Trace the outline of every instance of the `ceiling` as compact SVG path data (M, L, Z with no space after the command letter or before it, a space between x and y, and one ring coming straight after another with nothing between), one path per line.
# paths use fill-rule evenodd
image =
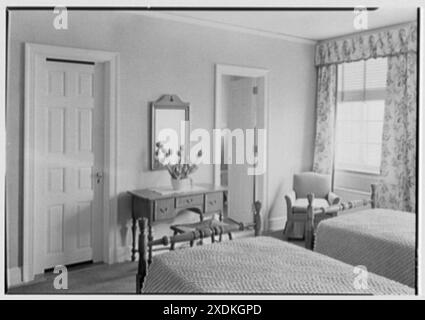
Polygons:
M188 18L193 22L195 21L219 24L225 26L242 28L254 31L264 32L276 35L287 36L316 41L340 36L358 32L353 25L354 11L278 11L274 10L272 11L162 11L163 14L180 18ZM417 8L413 7L383 7L373 11L368 11L368 30L416 20L417 14Z

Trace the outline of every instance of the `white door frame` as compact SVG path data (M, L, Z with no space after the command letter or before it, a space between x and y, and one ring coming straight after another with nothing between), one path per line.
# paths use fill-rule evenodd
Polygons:
M267 153L265 166L266 170L263 181L262 208L262 217L267 216L268 208L268 173L269 161L268 152L269 130L269 116L268 93L268 76L269 70L261 68L257 68L222 64L216 64L215 69L215 110L214 129L221 129L220 125L220 121L223 108L221 99L222 95L223 81L223 76L235 76L257 78L263 78L264 84L263 106L264 114L264 123L266 127L266 145L264 149ZM220 165L214 163L214 185L218 186L221 184ZM213 139L214 148L213 149L213 159L215 160L217 156L215 152L221 152L221 148L215 145L217 139ZM263 217L263 229L265 225L265 220Z
M25 97L24 120L24 173L23 236L23 282L34 280L34 243L35 179L34 175L35 167L35 136L34 132L35 126L35 76L36 58L45 56L69 60L79 60L105 63L105 79L106 87L104 93L105 108L104 115L104 168L103 201L102 241L103 261L107 263L113 263L116 259L116 237L115 233L117 221L117 148L118 120L119 84L119 53L84 49L25 43Z

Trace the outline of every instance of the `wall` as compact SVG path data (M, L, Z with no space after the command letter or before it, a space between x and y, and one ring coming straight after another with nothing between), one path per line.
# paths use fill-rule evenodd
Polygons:
M269 94L270 116L270 173L269 188L271 215L278 222L277 226L284 228L282 217L286 216L283 193L291 188L293 172L311 169L313 148L315 89L315 69L313 65L314 46L217 29L117 12L69 11L68 30L54 30L53 25L54 14L50 11L15 11L10 13L9 20L7 110L7 226L8 242L7 255L9 268L22 265L22 196L24 81L24 42L28 42L120 52L120 85L118 169L119 208L118 229L118 246L126 247L130 239L129 219L130 215L130 200L125 190L168 184L169 180L165 172L149 172L149 102L166 93L177 93L183 100L191 103L191 114L192 128L213 129L214 113L214 67L215 63L241 65L270 69ZM196 182L213 182L213 170L211 166L204 166L193 176Z

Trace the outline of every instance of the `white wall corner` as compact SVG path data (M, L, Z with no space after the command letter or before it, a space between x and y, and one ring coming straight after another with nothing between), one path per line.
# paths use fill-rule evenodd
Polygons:
M7 280L8 288L12 287L17 286L23 283L22 278L22 268L20 267L14 267L12 268L8 268L7 273Z

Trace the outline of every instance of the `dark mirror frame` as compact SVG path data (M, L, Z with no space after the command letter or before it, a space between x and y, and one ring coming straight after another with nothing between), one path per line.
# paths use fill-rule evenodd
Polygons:
M189 121L189 128L190 126L190 104L181 100L177 95L166 94L162 96L156 101L151 103L151 151L151 170L165 170L165 167L160 164L155 158L156 143L155 139L156 125L156 110L185 110L185 121ZM186 137L185 146L186 146L185 151L188 156L189 152L189 136L187 133Z

